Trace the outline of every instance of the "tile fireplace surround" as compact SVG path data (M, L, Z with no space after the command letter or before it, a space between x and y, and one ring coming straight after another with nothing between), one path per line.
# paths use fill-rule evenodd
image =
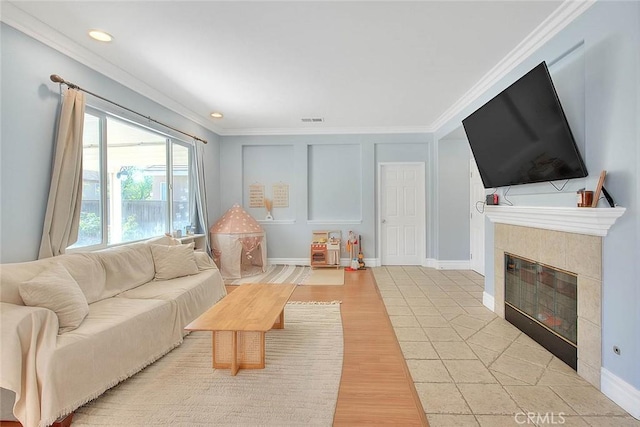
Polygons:
M624 213L624 208L605 209L601 208L563 208L487 206L486 213L490 220L495 223L494 236L494 312L504 318L504 256L506 252L544 264L575 273L578 281L577 305L578 323L578 374L600 390L602 356L602 239L618 217Z

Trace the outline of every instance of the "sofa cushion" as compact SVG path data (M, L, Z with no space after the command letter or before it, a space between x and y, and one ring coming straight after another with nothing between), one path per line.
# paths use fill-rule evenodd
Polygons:
M71 276L75 279L89 304L100 300L106 285L106 271L98 256L93 253L73 253L54 258L71 274Z
M194 255L197 266L200 271L208 270L212 269L217 270L218 268L216 264L206 252L194 251Z
M170 301L177 305L179 322L182 328L212 306L226 295L226 289L219 271L215 270L207 270L195 275L181 277L171 280L153 281L118 295L119 298L140 299L156 299Z
M181 241L170 236L166 235L156 237L152 238L145 241L148 245L149 244L168 245L169 246L179 245L182 244Z
M75 279L89 304L100 299L106 283L106 275L104 267L97 256L92 253L72 253L34 261L6 264L2 264L0 268L0 301L21 305L25 305L18 290L20 284L33 278L56 263L63 265L70 275Z
M100 299L108 298L152 280L155 274L153 259L151 254L150 245L143 243L135 243L94 252L100 259L105 269L106 275L106 284Z
M76 329L82 322L89 312L87 301L78 284L68 271L61 264L55 263L30 280L23 283L19 286L19 292L26 305L31 306L46 308L56 313L59 321L59 334Z
M54 257L41 260L25 262L4 264L0 265L0 301L18 305L25 305L19 291L19 287L22 283L31 279L55 263Z
M194 257L194 243L184 245L169 246L165 245L150 245L153 258L153 262L155 267L155 280L168 280L189 275L197 274L199 270Z

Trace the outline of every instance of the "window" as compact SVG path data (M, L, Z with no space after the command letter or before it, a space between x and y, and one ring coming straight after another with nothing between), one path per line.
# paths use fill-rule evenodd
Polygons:
M190 145L136 124L87 107L85 115L83 142L83 184L82 205L78 240L71 248L94 246L99 247L145 239L177 229L182 229L191 225L194 197L190 182L191 149Z

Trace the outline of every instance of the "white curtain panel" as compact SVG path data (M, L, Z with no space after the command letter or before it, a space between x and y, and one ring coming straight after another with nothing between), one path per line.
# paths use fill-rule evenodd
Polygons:
M66 248L77 241L78 235L82 196L82 164L83 146L82 142L85 106L84 93L74 89L68 89L64 96L60 113L51 181L42 237L39 254L39 259L60 255L65 253Z
M198 223L198 232L208 235L208 215L205 180L204 146L196 141L194 141L193 152L193 166L191 169L192 179L195 189L195 206L197 211ZM211 254L211 248L208 236L205 239L205 249L206 253Z

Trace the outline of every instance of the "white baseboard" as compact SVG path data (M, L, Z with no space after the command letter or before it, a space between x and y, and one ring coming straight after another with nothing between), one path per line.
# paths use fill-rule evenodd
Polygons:
M267 261L268 264L295 265L309 266L310 262L309 258L268 258ZM379 259L371 258L364 258L365 266L372 267L380 266L380 262ZM349 266L351 261L347 258L341 258L340 263L341 266Z
M373 258L369 259L365 258L364 260L367 267L379 267L383 264L381 264L381 260L378 258Z
M493 312L495 312L495 300L493 295L489 294L485 291L483 293L483 305L489 309Z
M425 258L422 263L422 267L431 268L442 270L466 270L470 269L470 260L439 260L432 258Z
M437 260L432 258L426 258L422 263L422 267L431 268L437 268Z
M365 264L365 267L380 267L381 265L380 260L375 258L364 258L363 260ZM341 261L341 265L346 267L351 265L351 263L350 259L346 258L342 258Z
M640 420L640 391L625 381L604 368L601 368L601 391L617 404L628 412L635 418Z
M438 260L436 268L442 270L470 270L470 260Z
M466 270L470 269L470 262L465 260L439 260L428 258L422 261L422 267L434 268L441 270ZM268 264L299 265L310 265L310 259L305 257L306 258L268 258L267 260ZM382 266L380 258L365 258L364 261L366 266L373 267L378 267ZM341 258L341 266L350 266L350 260L347 258Z

